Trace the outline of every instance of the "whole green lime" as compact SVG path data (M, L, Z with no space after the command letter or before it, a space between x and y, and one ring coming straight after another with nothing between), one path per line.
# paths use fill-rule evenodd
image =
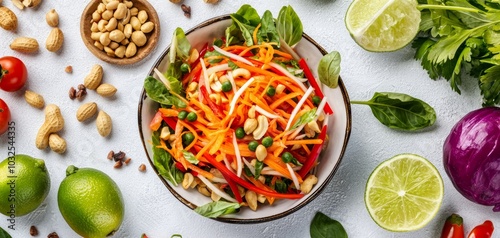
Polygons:
M108 175L101 171L91 168L80 168L70 165L66 171L66 176L61 183L58 192L58 206L61 213L67 223L75 232L84 237L93 238L97 238L109 236L118 230L123 220L124 214L124 205L122 195L117 185Z
M44 160L31 157L31 156L19 154L20 155L11 156L0 162L0 212L12 218L18 216L22 216L27 214L38 208L48 195L50 188L50 179Z

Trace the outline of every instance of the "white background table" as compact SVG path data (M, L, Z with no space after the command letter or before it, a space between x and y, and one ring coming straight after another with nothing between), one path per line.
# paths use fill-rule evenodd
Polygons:
M0 97L10 106L15 127L16 153L28 154L45 160L51 177L51 191L42 206L33 213L16 219L16 231L8 230L15 237L29 237L29 226L37 225L41 238L54 231L64 238L77 236L64 221L57 207L57 189L65 174L66 167L73 164L79 167L91 167L104 171L116 181L124 196L126 210L124 222L115 237L139 237L143 232L153 238L170 236L177 233L187 237L309 237L309 225L315 213L320 211L342 223L350 237L360 238L375 237L405 237L409 238L438 237L445 218L455 211L464 217L466 231L489 218L500 228L500 216L487 207L477 205L467 200L456 191L445 173L442 163L442 144L454 123L468 112L482 106L476 79L465 78L462 95L453 92L445 80L432 81L417 61L413 59L414 50L408 47L394 53L372 53L364 51L354 43L344 25L344 16L350 0L295 0L279 1L257 0L252 1L222 0L216 5L206 4L201 0L184 0L193 9L191 18L185 18L180 7L165 0L150 0L161 20L161 34L157 47L149 57L137 64L128 66L117 66L100 61L86 49L79 33L80 16L88 1L43 1L39 8L20 11L8 0L2 2L15 12L20 22L16 33L0 29L0 56L13 55L23 60L28 67L29 77L26 88L44 95L46 103L56 104L61 108L66 124L60 135L68 141L68 150L63 156L48 150L38 150L35 146L35 136L44 119L43 111L29 106L23 99L24 89L15 93L0 92ZM337 50L342 54L341 75L352 100L367 100L377 91L390 91L406 93L425 101L435 108L437 115L436 125L423 131L411 133L388 129L376 120L367 106L352 105L353 128L347 150L340 167L333 179L317 199L298 211L284 218L261 224L246 225L222 223L199 216L175 199L168 191L149 165L139 137L137 121L137 107L144 79L156 59L169 44L173 30L179 26L186 30L209 18L234 12L244 3L250 3L261 14L268 9L276 16L283 5L292 5L302 20L305 32L312 37L328 51ZM429 159L441 172L445 185L445 196L440 212L425 228L414 232L394 233L383 230L372 221L365 207L363 198L366 181L372 170L381 162L397 154L405 152L420 154ZM91 91L82 102L68 99L68 89L79 85L96 62L104 67L104 82L114 84L118 89L115 99L106 99ZM113 118L113 130L110 137L102 138L95 129L95 122L81 123L76 120L76 110L82 103L94 101ZM51 53L44 49L45 40L51 29L45 22L45 13L54 7L60 15L60 25L65 37L63 48L59 53ZM8 45L17 36L35 37L42 46L38 54L21 54L10 49ZM110 150L123 151L133 160L128 166L116 170L106 156ZM7 157L7 138L4 134L0 138L0 158ZM0 216L0 226L5 229L8 224L6 216ZM137 170L142 162L148 166L144 174ZM74 72L70 74L63 72L67 65L73 66ZM494 233L499 238L500 230Z

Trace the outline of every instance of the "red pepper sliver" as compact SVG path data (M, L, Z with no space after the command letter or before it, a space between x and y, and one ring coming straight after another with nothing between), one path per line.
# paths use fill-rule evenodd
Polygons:
M238 190L237 184L227 175L223 173L222 174L224 178L225 178L228 183L230 188L233 193L235 198L238 202L238 203L242 203L243 202L242 197Z
M477 226L473 228L473 229L469 235L468 238L491 238L493 233L494 229L493 223L489 220L486 220L484 223Z
M261 189L237 176L226 167L222 164L216 161L211 155L207 153L204 156L211 164L219 170L222 174L227 176L235 182L244 187L255 192L263 195L266 196L278 198L293 199L298 199L302 198L305 194L285 194L274 192L272 192Z
M175 162L175 167L181 171L182 173L186 173L187 171L184 167L180 162Z
M177 117L163 117L163 119L166 123L171 129L175 130L177 122Z
M313 147L309 156L309 159L305 161L302 168L301 168L298 173L303 179L307 175L316 162L318 157L322 150L323 146L325 143L324 141L326 137L327 127L327 125L323 125L322 129L318 138L323 140L323 144L315 144Z
M219 106L214 103L209 97L209 95L205 86L206 85L202 85L201 87L200 85L200 91L203 95L203 96L206 100L207 101L209 106L219 118L224 118L224 116L222 113L222 111Z
M155 115L151 121L149 126L152 131L156 131L160 128L162 120L162 114L159 110Z
M324 95L320 88L309 67L307 63L304 58L301 58L299 61L299 65L304 71L304 73L309 82L314 89L315 90L315 94L322 99L323 99ZM328 103L325 104L324 110L326 114L333 114L333 110L332 109Z

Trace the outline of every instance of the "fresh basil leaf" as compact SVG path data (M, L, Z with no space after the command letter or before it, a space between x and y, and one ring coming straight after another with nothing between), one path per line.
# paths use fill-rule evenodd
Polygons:
M183 150L183 155L186 160L192 164L198 164L199 162L199 160L195 157L193 153L189 152L190 151Z
M264 163L261 161L257 160L255 164L255 173L254 177L257 178L259 178L262 170L264 166L263 167Z
M299 17L296 13L291 6L284 6L280 11L276 23L276 28L280 38L284 40L289 46L292 46L299 42L302 38L303 30L303 26L301 21Z
M247 4L245 4L240 7L240 8L235 14L240 16L244 19L245 19L244 23L255 27L259 24L261 20L259 15L256 9L254 9L251 5Z
M175 96L172 96L167 88L160 81L153 77L149 76L144 80L144 88L148 96L154 101L164 105L173 105L179 108L185 108L187 105L181 100ZM171 77L167 77L167 78L172 84ZM175 83L174 81L174 87L178 88ZM176 80L179 84L179 88L181 83Z
M430 126L434 124L436 119L436 114L433 108L422 100L410 96L406 94L387 92L376 92L370 101L351 101L352 104L361 104L370 106L373 114L380 122L390 128L411 131L422 129Z
M331 218L320 212L317 212L312 221L310 227L310 234L311 238L348 238L347 234L341 223Z
M170 49L170 63L174 62L178 59L182 61L184 61L188 59L190 55L191 45L189 41L188 41L182 28L179 27L175 29Z
M152 136L152 140L153 146L152 145L153 157L153 163L155 167L158 171L160 175L175 186L182 182L183 178L183 174L174 166L174 161L172 157L168 152L163 149L157 147L160 143L159 132L154 132Z
M238 15L232 14L230 15L233 21L236 25L240 31L245 41L247 46L251 46L254 45L253 39L253 35L252 34L255 29L255 27L244 23L243 22L244 19L240 19L242 18Z
M261 20L261 26L258 32L257 39L258 37L259 44L265 42L270 43L268 42L272 42L277 43L277 47L279 48L280 42L278 33L275 26L274 19L271 12L268 10L264 12L264 13Z
M234 61L229 60L228 62L228 66L233 70L237 69L238 68L240 67L233 62Z
M167 72L164 74L167 78L168 76L173 77L178 80L181 80L183 74L180 68L183 62L179 60L177 60L173 63L169 63L168 65Z
M240 204L223 201L219 201L217 202L213 202L197 207L194 211L203 216L211 218L216 218L223 215L229 214L236 213L240 207Z
M328 54L323 56L320 61L318 65L318 75L321 82L327 86L331 88L334 88L338 86L338 81L340 73L340 66L341 58L340 53L336 51L333 51Z
M207 51L204 56L204 58L216 56L223 56L222 54L214 50L215 51ZM211 59L210 58L209 63L213 64L218 63L224 59L222 58L214 58L216 59Z
M314 108L309 111L303 114L293 125L290 130L296 129L297 128L302 125L311 122L315 117L315 115L317 108Z

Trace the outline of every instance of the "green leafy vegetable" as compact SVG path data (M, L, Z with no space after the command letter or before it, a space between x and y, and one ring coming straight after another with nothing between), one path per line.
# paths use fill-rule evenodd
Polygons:
M187 105L181 100L175 96L171 95L169 91L165 86L165 85L155 78L148 75L144 82L144 88L147 94L152 100L164 105L173 105L180 108L185 108ZM172 88L177 90L182 88L179 81L171 77L166 77L171 83Z
M152 147L153 155L153 159L154 165L160 175L175 186L182 182L183 178L183 173L177 169L174 165L175 162L172 157L168 152L163 149L157 147L160 143L159 132L154 132L152 136L152 141L153 145Z
M362 104L370 106L373 114L381 123L391 128L396 129L412 131L422 129L433 125L436 119L436 114L433 108L423 101L402 93L381 92L376 92L370 101L351 101L352 104Z
M223 201L217 201L219 202L214 202L208 203L202 206L197 207L194 211L203 216L211 218L216 218L223 215L229 214L236 213L240 207L240 204Z
M320 212L317 212L312 221L310 225L310 234L311 238L346 238L348 237L346 232L342 225L337 221L333 219Z
M183 150L183 155L186 160L192 164L198 164L199 162L199 160L195 157L193 153L189 152L190 151Z
M254 177L257 178L259 178L261 174L261 172L264 166L264 163L262 161L258 161L258 159L255 164L255 173Z
M179 59L182 61L184 61L188 59L190 55L191 45L189 41L188 41L182 28L179 27L175 29L171 44L170 53L169 55L170 63L172 63Z
M290 130L296 129L297 128L302 125L310 122L313 120L314 120L317 108L314 108L309 111L301 115L301 116L293 125Z
M264 42L274 42L278 43L277 47L279 47L279 42L280 42L278 33L275 26L274 19L271 12L267 10L264 13L261 20L261 26L258 32L258 43L260 44Z
M227 28L225 32L226 38L226 44L227 46L244 42L249 46L254 45L252 34L254 29L260 22L260 17L256 10L248 4L243 4L237 12L230 15L233 21L231 25Z
M421 61L423 68L427 70L432 79L444 78L449 81L452 89L459 93L464 72L478 78L484 106L488 106L500 103L500 88L492 76L497 72L496 66L500 65L500 13L500 5L498 1L488 0L419 0L421 13L420 37L415 40L412 45L416 50L415 58Z
M276 23L276 28L279 35L284 41L284 42L290 46L293 46L301 40L303 32L303 26L301 21L299 17L296 13L291 6L284 6L280 11Z
M340 73L340 66L341 58L340 53L336 51L333 51L328 54L322 57L318 65L318 75L321 82L327 86L331 88L334 88L338 86L338 81Z

